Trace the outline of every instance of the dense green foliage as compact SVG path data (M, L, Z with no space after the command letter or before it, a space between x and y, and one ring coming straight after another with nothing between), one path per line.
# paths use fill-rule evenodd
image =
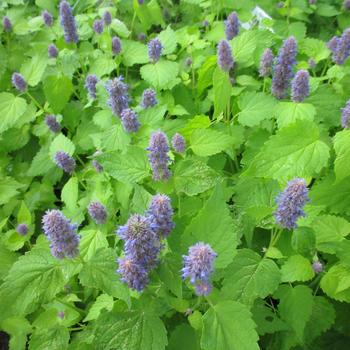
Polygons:
M314 5L305 0L260 0L144 0L79 0L69 1L73 7L79 35L79 43L66 43L58 12L59 0L5 0L0 2L0 16L10 18L12 29L1 28L0 65L0 347L5 349L8 335L10 349L51 350L77 349L160 350L348 349L350 338L350 191L350 130L341 127L341 110L350 98L350 59L341 65L334 64L327 42L350 26L350 14L340 0L317 0ZM174 210L174 228L164 241L158 265L151 273L149 285L140 293L128 288L117 273L118 258L124 255L124 243L114 231L134 213L143 214L156 192L169 196ZM259 77L260 57L267 47L277 54L284 40L293 35L298 43L295 70L305 69L310 73L310 95L302 102L293 102L289 95L280 101L271 94L271 77ZM212 281L213 289L209 295L198 297L189 281L181 279L182 257L195 242L208 242L217 255ZM79 227L79 256L57 260L51 253L41 222L45 211L56 208ZM296 229L283 229L275 223L276 197L293 178L304 178L308 186L310 199ZM155 181L147 158L150 135L157 130L163 131L170 140L178 132L186 139L186 153L168 152L171 175L168 181ZM137 132L126 133L119 118L111 114L105 82L120 75L129 87L130 105L137 114L140 126ZM235 10L240 21L239 34L229 41L235 65L228 74L217 64L217 43L225 38L224 19ZM107 209L107 222L97 225L88 214L88 204L99 200ZM76 160L75 170L68 175L54 163L57 151L64 151ZM159 62L150 62L146 43L157 37L164 46ZM144 109L140 104L143 91L149 88L156 90L158 104ZM95 74L99 80L95 100L87 94L85 81L87 74ZM93 31L93 25L108 9L113 21L99 34ZM10 80L14 72L21 73L28 85L25 92L17 91ZM60 132L52 133L44 121L47 114L54 114L61 126ZM112 54L112 39L115 35L121 39L121 53ZM53 26L45 26L42 16L44 9L53 14ZM48 58L48 46L54 43L58 50L58 58ZM28 232L22 235L16 231L17 224L28 225ZM102 173L95 170L93 160L103 167ZM314 265L315 261L322 265L319 272Z

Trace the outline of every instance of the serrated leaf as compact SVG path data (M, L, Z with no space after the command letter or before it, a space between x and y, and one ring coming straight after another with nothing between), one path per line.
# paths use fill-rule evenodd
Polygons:
M317 62L327 58L330 54L330 51L327 47L325 42L314 38L306 38L299 43L298 44L300 52L304 53L311 58Z
M85 260L90 260L96 253L100 248L107 248L108 246L108 242L106 236L99 230L83 230L79 232L81 236L80 245L80 252L84 259Z
M117 266L116 259L116 255L111 248L102 248L97 250L94 256L85 263L79 275L79 278L83 286L99 289L108 294L125 301L129 306L130 302L129 290L119 279L119 277L116 272Z
M34 157L30 166L27 173L28 175L33 177L42 175L46 174L49 170L53 168L54 166L50 158L49 150L46 148L41 148L38 152Z
M225 112L230 100L232 87L228 73L224 71L217 66L213 74L213 82L214 104L214 117L220 116L220 113Z
M218 255L214 265L218 268L224 268L231 262L235 253L235 249L237 245L237 231L232 218L225 202L222 191L219 184L215 189L212 195L205 204L203 208L192 220L186 229L183 238L183 242L186 247L191 245L196 242L201 241L210 244L212 248ZM220 216L216 214L220 212Z
M43 88L45 96L51 107L55 113L60 113L68 102L73 91L73 85L71 81L68 77L64 76L47 76L43 82Z
M282 129L272 136L269 139L254 158L245 174L260 177L269 177L281 180L297 177L305 177L312 176L319 173L327 164L329 156L329 148L324 142L320 140L320 132L317 126L313 123L305 121L297 121L297 122Z
M309 260L300 255L294 255L289 257L287 261L283 264L281 268L282 282L292 282L299 281L304 282L309 280L313 278L315 274L312 268L311 264Z
M48 61L48 57L43 55L35 55L30 59L22 64L20 72L24 77L27 83L31 86L36 86L41 80L46 68Z
M113 297L106 294L102 294L97 297L95 302L91 306L87 315L84 319L83 322L94 320L98 318L101 313L101 311L105 309L105 310L110 311L112 310L114 304Z
M122 50L123 64L127 66L131 66L135 64L144 64L148 62L149 62L148 52L147 47L146 45L135 41L125 40L122 43Z
M111 27L118 35L119 36L127 38L130 34L130 32L127 27L123 22L116 18L114 18L115 19L112 19Z
M169 25L167 28L159 33L157 37L161 42L163 46L162 55L167 55L173 53L176 48L177 42L176 36L174 31L173 30Z
M0 280L2 280L8 273L12 265L16 262L18 255L15 253L5 248L5 247L1 242L0 245Z
M48 330L47 329L43 330L39 329L33 332L29 344L29 350L44 350L48 349L53 350L64 350L68 349L68 345L70 336L67 328L62 326L58 326Z
M0 179L0 205L7 203L9 199L13 199L19 192L18 190L25 186L12 178L10 177L3 177L1 178Z
M70 211L74 212L77 206L78 194L78 179L75 177L71 177L67 182L62 189L61 195L61 199L65 205L68 209Z
M199 156L203 156L203 157L212 155L220 152L228 148L233 142L233 138L226 134L214 130L208 129L196 129L192 134L190 138L191 148L195 154Z
M164 350L167 342L166 330L162 321L154 314L148 312L130 311L132 312L115 313L107 313L101 316L97 321L94 328L94 333L95 337L94 342L94 349L99 350L110 350L114 349L123 350Z
M256 48L257 44L257 39L256 31L251 30L243 32L231 41L231 45L233 53L233 57L236 62L241 66L246 67L251 66L254 62L254 58L253 54Z
M116 151L118 150L125 151L127 147L130 142L130 136L126 133L125 132L120 124L116 125L114 125L110 127L104 132L101 135L101 148L105 151Z
M17 316L7 319L1 323L1 329L5 331L8 334L12 336L9 343L9 349L18 350L26 348L27 335L31 332L32 328L30 324L26 318L22 317L15 317Z
M203 321L204 325L201 340L201 345L204 350L258 350L258 336L255 330L256 326L248 309L243 305L237 302L231 301L223 301L210 308L203 317Z
M337 133L334 138L333 143L334 141L334 148L336 153L336 157L334 165L334 171L336 176L336 180L339 181L345 178L350 175L350 130L344 130Z
M315 107L311 104L306 103L284 102L279 102L279 103L274 110L274 114L276 117L279 129L294 123L298 120L304 120L312 122L314 119L315 114L316 116L316 111Z
M141 67L140 72L142 78L149 84L157 89L169 89L173 87L177 83L176 78L178 74L179 68L178 63L174 62L168 61L162 59L154 64L148 64Z
M281 274L276 264L272 260L265 258L261 258L260 255L248 249L243 249L238 251L237 255L234 258L232 263L225 274L222 291L225 296L229 298L243 303L251 306L257 297L264 298L273 293L277 289L281 279Z
M10 128L15 125L19 118L23 115L26 110L27 106L26 102L23 98L15 96L12 94L3 91L0 95L0 108L1 112L0 133L4 132Z
M96 59L91 66L90 71L91 74L94 74L99 77L104 77L102 76L108 75L117 67L116 62L111 58L105 56L101 56Z
M73 142L65 136L62 134L57 135L50 145L50 149L49 151L51 159L54 160L55 154L60 151L61 151L65 152L71 156L73 155L75 150L75 146Z
M270 96L263 93L248 92L243 94L239 98L238 105L241 110L238 115L238 120L242 125L251 127L259 125L262 120L266 119L271 118L271 111L276 104L276 100Z

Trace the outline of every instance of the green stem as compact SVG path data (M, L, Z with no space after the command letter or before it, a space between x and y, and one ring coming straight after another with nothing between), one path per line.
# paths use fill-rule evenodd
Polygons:
M37 100L27 91L26 90L26 95L32 100L37 107L45 113L45 110Z

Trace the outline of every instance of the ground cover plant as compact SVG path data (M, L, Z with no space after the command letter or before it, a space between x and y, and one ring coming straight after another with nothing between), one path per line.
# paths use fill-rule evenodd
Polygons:
M9 0L0 2L1 27L0 64L0 349L76 349L161 350L348 349L350 330L350 148L350 1L254 0L99 0Z

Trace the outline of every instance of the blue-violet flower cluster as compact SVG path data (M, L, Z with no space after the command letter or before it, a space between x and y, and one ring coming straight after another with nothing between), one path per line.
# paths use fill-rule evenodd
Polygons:
M152 63L156 63L159 59L162 53L163 46L159 39L155 38L155 39L150 40L148 44L148 51L149 57Z
M185 152L185 148L186 144L185 145L185 140L181 134L177 133L173 136L172 141L172 146L175 152L179 153L183 153Z
M217 50L218 60L218 64L223 71L227 72L232 68L233 68L234 63L232 55L232 51L230 46L228 42L225 40L221 40L218 45Z
M108 103L114 115L121 118L121 113L124 109L128 108L129 103L128 90L128 85L123 82L123 76L118 77L108 81L105 85L105 87L109 95Z
M261 77L266 77L271 76L274 57L272 52L271 49L267 48L266 48L263 53L261 57L260 64L259 73Z
M122 125L123 125L125 131L129 133L136 132L137 132L140 126L137 115L132 109L128 108L127 108L122 111L121 116Z
M292 81L292 91L291 98L292 96L292 101L297 102L303 102L306 97L308 97L310 89L309 82L309 73L305 70L299 70Z
M12 74L12 83L15 88L20 92L25 92L27 88L27 84L25 80L21 74L16 72Z
M153 89L149 88L145 90L144 90L142 95L141 106L144 108L148 108L153 106L157 104L156 92Z
M75 19L72 8L71 7L67 1L64 0L60 2L59 11L61 20L60 22L62 27L64 31L64 37L66 42L69 43L77 43L78 41L78 36Z
M57 133L61 130L61 126L59 122L57 120L55 115L47 115L45 118L45 122L51 132L56 133Z
M54 158L57 166L59 167L67 173L71 174L74 171L76 164L75 160L68 154L62 151L58 151L55 155Z
M96 85L98 82L99 81L96 75L92 74L88 74L85 80L85 87L87 91L90 98L92 99L96 99Z
M348 100L345 107L341 109L342 113L341 118L341 126L345 129L349 129L350 127L350 100Z
M232 12L227 18L228 19L224 21L225 27L225 31L226 39L229 40L233 39L234 37L238 35L239 31L239 20L236 12Z
M93 201L95 202L91 202L88 207L88 212L89 214L96 224L103 224L106 222L107 216L107 211L104 205L97 201Z

